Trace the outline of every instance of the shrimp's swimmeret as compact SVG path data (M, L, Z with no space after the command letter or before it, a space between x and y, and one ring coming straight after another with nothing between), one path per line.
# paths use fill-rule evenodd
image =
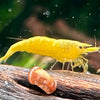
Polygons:
M18 51L22 51L21 52L25 51L29 53L39 54L44 56L48 56L53 58L57 61L62 63L69 62L71 64L72 70L77 66L82 67L84 72L86 72L88 69L88 61L87 59L83 57L83 55L87 55L88 53L95 52L99 52L100 48L98 47L94 47L90 44L80 42L71 40L63 39L57 39L46 37L38 36L36 36L34 37L20 41L14 44L9 48L7 52L4 56L0 58L0 62L2 61L6 61L11 55Z

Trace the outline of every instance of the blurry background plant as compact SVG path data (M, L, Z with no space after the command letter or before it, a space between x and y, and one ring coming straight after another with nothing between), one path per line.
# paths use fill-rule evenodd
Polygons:
M94 34L98 40L99 38L100 40L100 34L99 36L100 30L100 4L99 0L9 0L3 0L1 1L0 2L0 56L3 56L6 52L9 47L9 46L23 38L28 38L33 36L40 35L47 36L55 38L60 38L75 39L80 41L94 44L94 40L86 37L87 36L94 38ZM10 64L25 67L31 68L34 64L38 65L48 60L52 60L50 59L52 58L40 56L33 54L23 53L17 52L19 53L16 53L7 60L7 63ZM8 38L6 37L12 37L17 38L19 39L14 39ZM45 64L45 67L43 66L44 69L46 66Z

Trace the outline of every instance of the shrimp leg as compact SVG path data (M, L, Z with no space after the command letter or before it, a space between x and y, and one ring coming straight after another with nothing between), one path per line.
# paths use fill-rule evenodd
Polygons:
M57 62L56 60L52 66L51 67L50 69L51 71Z
M64 70L65 63L63 61L62 66L62 70Z
M70 63L68 63L67 69L68 71L70 67Z

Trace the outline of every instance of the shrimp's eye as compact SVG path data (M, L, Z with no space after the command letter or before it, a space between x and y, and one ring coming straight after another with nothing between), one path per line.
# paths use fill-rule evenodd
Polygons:
M82 49L82 46L79 46L80 49Z

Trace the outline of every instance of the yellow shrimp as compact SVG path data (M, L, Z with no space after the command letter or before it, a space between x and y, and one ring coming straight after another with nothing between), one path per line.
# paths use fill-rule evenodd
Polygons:
M87 59L83 57L83 55L87 55L88 53L95 52L99 52L100 48L98 47L92 47L92 45L90 44L82 43L77 41L62 39L57 39L46 37L38 36L36 36L34 37L20 41L12 45L4 56L0 58L0 62L2 61L6 61L11 55L18 51L22 51L21 52L25 51L29 53L39 54L44 56L48 56L54 58L55 60L64 64L66 62L72 63L71 64L72 69L76 67L77 66L82 67L84 72L86 72L88 69L88 61Z

